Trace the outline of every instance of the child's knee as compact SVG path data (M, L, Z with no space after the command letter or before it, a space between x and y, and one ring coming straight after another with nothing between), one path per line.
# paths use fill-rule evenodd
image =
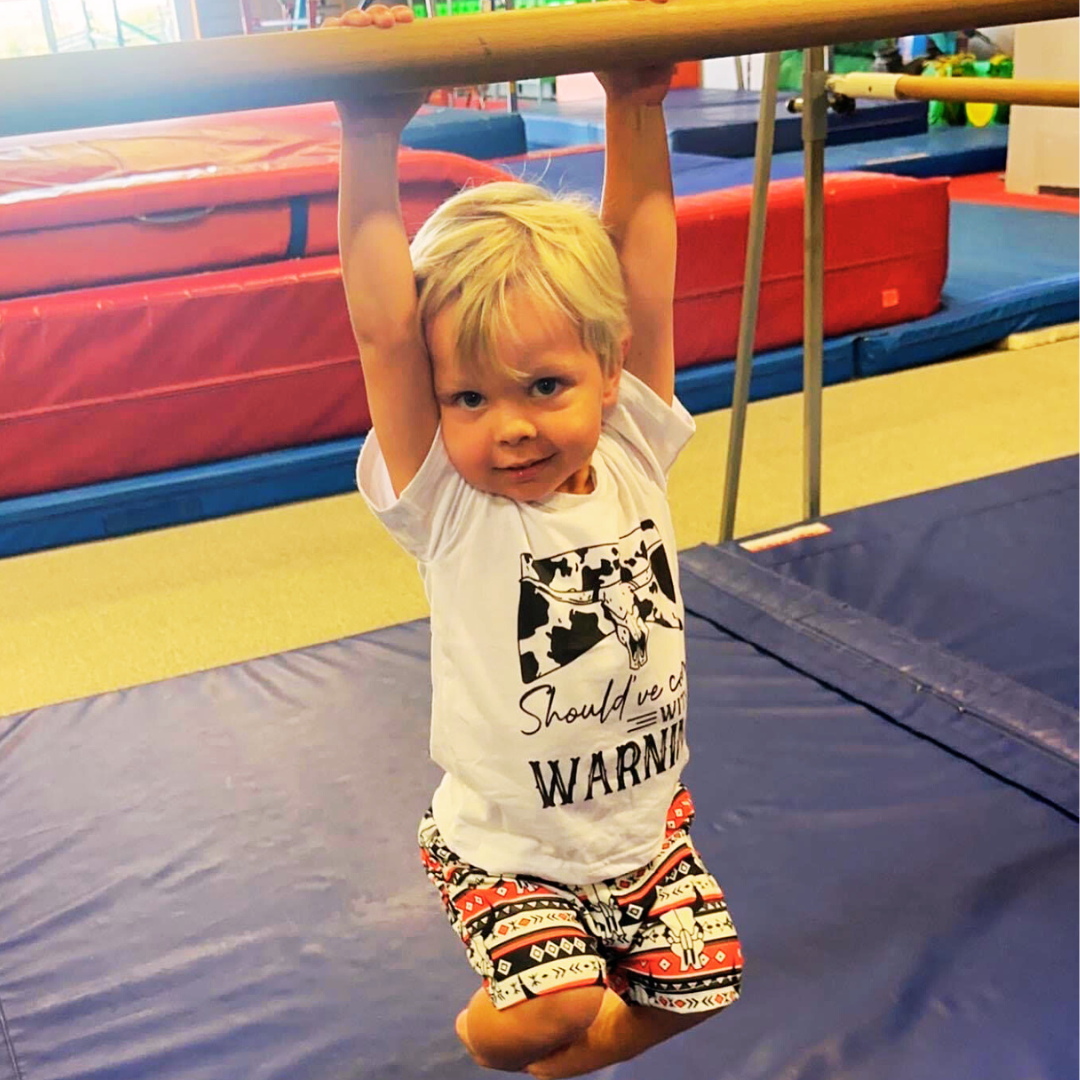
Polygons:
M486 1002L474 1002L458 1032L476 1062L488 1068L516 1071L573 1043L584 1034L598 1014L606 990L602 985L563 990L525 1001L497 1012Z
M530 1021L536 1024L536 1032L553 1050L574 1041L588 1029L598 1014L606 992L604 986L592 986L554 992L525 1004L535 1007Z

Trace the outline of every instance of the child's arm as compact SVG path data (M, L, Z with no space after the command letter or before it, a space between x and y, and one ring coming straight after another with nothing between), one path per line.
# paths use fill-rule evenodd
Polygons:
M670 68L662 67L631 71L613 71L598 75L607 93L606 126L606 162L601 217L615 244L626 281L632 338L624 367L644 382L669 405L674 395L673 307L676 251L676 225L667 138L662 105L670 80Z
M397 161L401 132L421 102L411 94L338 103L342 129L338 227L342 274L352 326L359 347L369 407L395 494L399 495L423 464L437 431L439 417L428 353L418 316L415 281L399 202ZM390 27L396 22L411 22L412 9L396 8L391 11L380 5L364 11L354 9L329 25Z

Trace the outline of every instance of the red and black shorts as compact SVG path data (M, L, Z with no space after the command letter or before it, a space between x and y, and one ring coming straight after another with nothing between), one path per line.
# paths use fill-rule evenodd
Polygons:
M469 963L482 978L494 1006L499 1009L549 993L575 987L607 985L628 1003L683 1013L713 1011L735 1002L741 989L742 957L739 941L718 882L706 869L688 834L694 811L690 793L681 787L669 809L665 839L657 856L646 866L616 878L585 886L566 885L526 876L499 877L465 862L446 846L429 810L421 821L418 840L427 875L439 892L451 924L466 947Z

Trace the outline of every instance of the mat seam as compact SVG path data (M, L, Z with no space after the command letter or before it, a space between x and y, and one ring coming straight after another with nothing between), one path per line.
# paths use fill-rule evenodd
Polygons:
M8 1053L9 1060L15 1072L16 1080L24 1080L25 1075L22 1070L17 1056L3 1004L2 998L0 998L0 1033L3 1037L4 1043Z
M923 680L829 632L802 615L792 620L797 623L799 633L851 656L855 656L878 671L900 679L915 692L929 694L936 700L960 712L978 718L996 731L1037 751L1041 756L1074 769L1078 767L1077 759L1068 753L1038 741L1021 728L997 718L979 705L963 701ZM1067 712L1071 719L1076 711L1038 690L1025 686L1006 676L991 672L996 678L1014 686L1026 695L1046 701L1048 708L1055 712ZM739 552L737 556L748 569L770 573L790 586L811 593L818 592L797 579L784 575L769 567L763 566ZM733 592L731 597L783 625L784 621L777 611ZM900 628L891 626L874 615L865 615L869 619L885 627L894 638L902 638L916 646L926 645ZM937 653L948 656L965 668L987 670L976 662L959 656L939 644L931 643ZM875 707L823 680L813 672L793 664L793 668L810 676L868 707ZM838 606L853 612L858 610L824 593L817 593ZM702 577L690 567L690 573Z
M960 712L976 717L1000 733L1023 743L1029 748L1056 761L1076 768L1077 763L1073 758L1032 738L1023 731L997 719L985 710L958 702L954 696L933 686L882 660L859 650L842 640L799 618L798 623L800 631L815 639L859 658L879 671L901 679L917 693L924 693ZM936 646L941 653L949 653L944 647ZM974 664L971 660L965 663Z
M1058 763L1077 768L1077 762L1066 753L1035 740L1024 732L999 720L981 708L958 702L955 697L876 657L852 647L846 642L801 619L797 619L799 633L851 656L857 657L864 664L890 676L902 680L913 692L925 694L961 713L976 717L999 733L1022 743L1030 749ZM752 639L742 637L735 631L714 621L700 612L692 611L699 617L711 622L725 632L738 637L804 675L887 718L908 730L919 730L884 712L878 707L803 666L788 660ZM959 756L967 758L963 751L953 750ZM764 609L760 609L771 618L776 617ZM997 776L996 771L987 766L987 770Z
M743 642L760 653L769 657L786 668L812 680L846 700L858 705L877 717L939 748L952 756L969 764L998 781L1022 792L1029 797L1053 809L1070 821L1080 822L1080 817L1046 796L988 766L971 756L919 729L903 722L866 700L786 658L769 648L725 626L715 619L686 606L686 613L702 620L733 639ZM886 667L872 657L867 659L882 669ZM932 688L923 687L930 692L937 694ZM970 711L975 715L983 716L975 710ZM951 700L937 695L940 700Z
M7 721L17 717L6 730L0 731L0 750L5 742L14 736L22 727L28 719L33 710L29 710L25 712L17 711L14 713L6 715L0 715L0 721ZM2 1030L2 1014L0 1014L0 1030Z

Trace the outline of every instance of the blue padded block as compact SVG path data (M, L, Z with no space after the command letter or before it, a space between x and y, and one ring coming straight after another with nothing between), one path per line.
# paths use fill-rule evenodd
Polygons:
M826 167L831 170L845 169L880 172L917 177L971 175L1005 170L1006 165L1008 138L1008 127L992 125L985 128L964 127L950 128L933 128L923 134L887 139L875 144L838 146L826 149Z
M1038 281L1048 282L1062 275L1077 272L1080 217L1072 214L1013 207L954 202L950 210L950 236L952 240L946 288L950 296L965 302L983 299L990 293L1007 293L1011 290L1024 288Z
M524 153L526 149L525 126L520 114L449 108L436 108L422 113L413 118L403 132L402 141L405 146L416 149L449 151L481 160Z
M752 158L755 154L758 108L756 104L715 109L707 105L696 111L693 119L678 114L669 120L669 143L672 151L738 158ZM826 146L832 146L870 141L927 132L928 110L925 102L875 102L869 105L863 103L850 115L828 114ZM801 116L789 114L781 100L778 105L774 136L775 152L797 151L803 146Z
M355 466L362 440L357 437L256 455L0 501L0 557L130 534L154 528L184 524L296 501L338 494L354 487Z
M581 108L582 103L574 102L561 104L547 103L527 107L523 105L521 114L524 122L527 147L528 151L603 144L605 136L602 110L598 113L595 108Z
M966 175L1005 169L1007 128L978 128L934 129L926 134L885 140L871 144L852 144L826 148L827 171L868 171L920 177ZM578 153L533 156L527 159L499 163L517 177L556 190L583 191L598 198L603 182L604 152L584 150ZM752 184L754 177L753 159L721 158L698 154L672 153L671 160L675 194L684 196ZM803 176L802 151L775 154L769 176L776 181Z
M604 150L584 150L570 154L538 155L497 163L517 178L540 185L555 192L573 192L587 195L598 205L602 189L605 158ZM670 157L674 191L677 196L694 195L741 185L747 168L751 171L748 183L752 181L752 162L696 154L672 153Z
M694 414L731 407L735 374L735 360L725 360L681 369L676 372L676 393L680 400ZM754 355L749 399L760 400L800 391L803 383L803 349L801 345ZM855 335L827 340L824 345L823 379L825 386L848 381L854 377Z
M1076 215L1016 208L953 202L950 211L950 265L942 295L942 310L927 318L878 331L863 332L856 342L857 374L867 376L907 368L989 345L1014 332L1074 321L1080 319L1080 275L1076 258L1080 232Z
M754 156L760 96L757 92L710 89L672 90L664 104L671 151L707 154L711 156L742 158ZM540 103L522 109L529 150L603 143L604 100L600 98L560 103ZM915 102L861 102L855 113L847 116L829 113L827 142L833 145L911 135L928 130L927 104ZM778 99L774 145L777 152L796 150L801 146L801 117L788 113L786 102L794 95L783 95Z
M1080 320L1080 275L1072 273L987 295L979 302L965 303L950 295L947 284L942 296L942 310L927 318L877 331L868 331L858 335L855 344L857 374L861 377L908 369L985 348L1011 334Z

